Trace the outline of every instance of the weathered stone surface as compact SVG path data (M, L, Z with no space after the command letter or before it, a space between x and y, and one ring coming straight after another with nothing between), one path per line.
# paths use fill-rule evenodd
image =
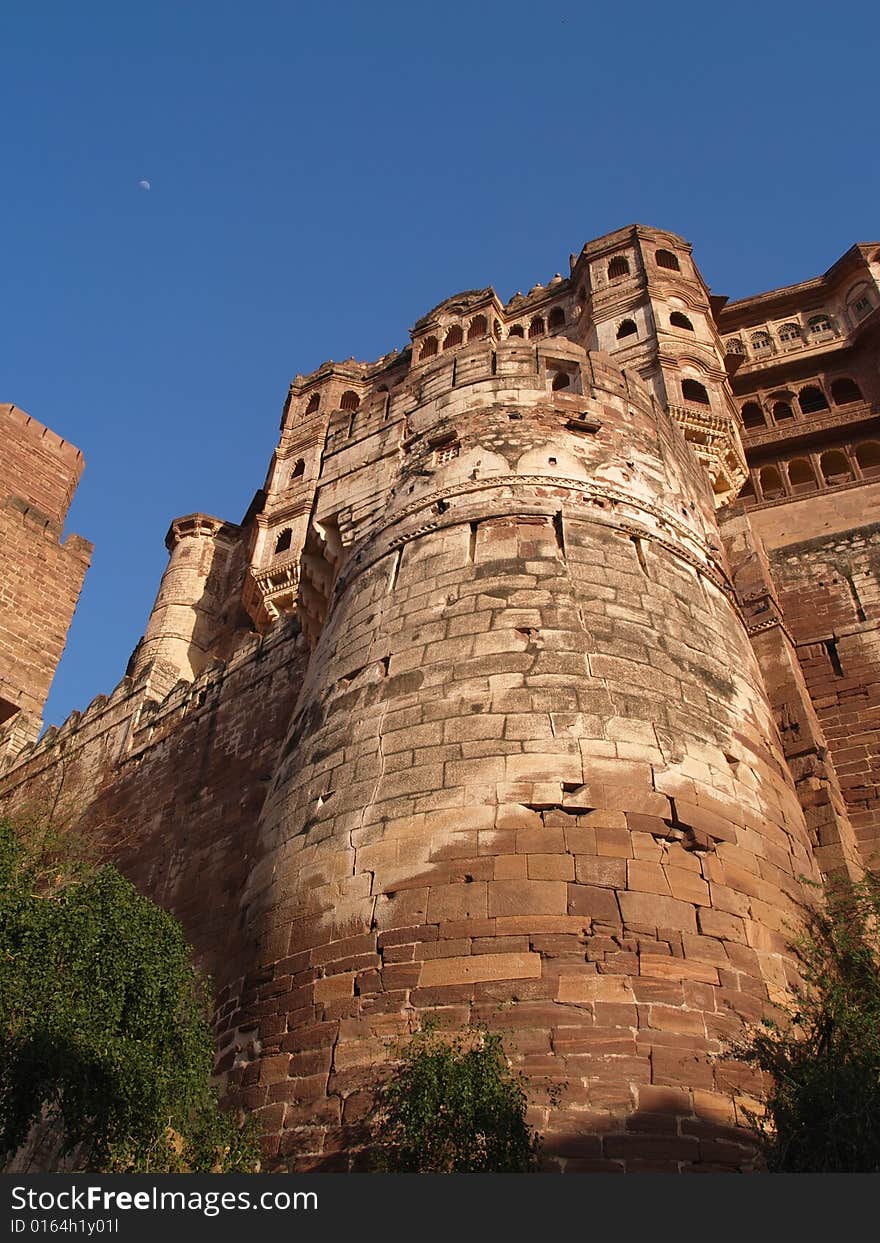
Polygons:
M259 1116L271 1169L349 1168L358 1161L359 1125L403 1035L429 1017L452 1031L481 1021L500 1031L516 1068L562 1091L529 1103L554 1169L745 1169L753 1159L739 1124L760 1088L752 1072L715 1056L795 978L786 940L807 878L875 859L878 836L878 533L861 516L879 488L880 456L846 441L853 477L803 501L787 473L780 503L761 492L763 464L784 460L785 419L774 425L779 451L746 426L753 496L716 514L746 475L738 434L743 397L761 390L763 361L744 343L746 363L729 380L706 290L682 240L637 225L587 245L564 278L503 305L489 288L448 299L413 327L413 350L371 363L330 363L293 383L266 483L240 526L198 514L176 520L168 534L169 564L129 679L45 740L1 722L0 793L11 807L54 796L61 780L87 830L125 839L116 856L135 882L178 915L218 985L217 1031L229 1096ZM56 543L80 459L8 407L18 485L0 463L0 510L16 574L0 585L0 678L33 698L19 710L38 714L88 556L83 542ZM823 281L841 333L850 333L846 293L871 275L875 252L855 247ZM729 335L757 326L771 304L797 316L795 290L725 307L716 322ZM874 366L860 370L862 423L877 406L878 382ZM852 330L853 358L876 333L874 310ZM810 448L815 480L829 464ZM788 361L774 355L774 387Z

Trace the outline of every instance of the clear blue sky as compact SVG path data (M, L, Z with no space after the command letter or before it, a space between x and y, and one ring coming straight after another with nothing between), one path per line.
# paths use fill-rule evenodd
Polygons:
M734 297L806 278L826 269L852 242L878 238L878 21L875 3L578 3L573 0L447 0L443 3L350 2L6 0L0 11L3 277L0 394L81 447L88 465L67 525L96 543L94 558L46 714L54 722L115 685L144 626L165 561L163 538L171 518L199 509L237 522L263 480L289 380L331 358L374 358L405 343L410 325L437 301L460 289L493 283L504 298L562 271L584 241L636 220L687 236L712 289Z

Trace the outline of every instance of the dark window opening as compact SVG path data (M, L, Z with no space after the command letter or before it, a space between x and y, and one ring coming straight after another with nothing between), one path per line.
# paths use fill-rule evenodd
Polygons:
M305 412L307 415L315 412L319 409L320 403L320 395L317 393L313 393L309 400Z
M638 331L636 323L631 319L624 319L618 327L616 335L619 340L631 335L637 335Z
M694 331L693 325L689 318L680 311L673 311L670 316L670 325L682 328L690 331Z
M463 340L463 333L462 328L458 325L453 325L448 331L443 343L443 350L445 351L461 344Z
M829 409L828 401L823 391L817 386L807 386L798 393L798 403L803 414L809 414Z
M530 339L544 335L545 331L545 324L543 318L539 317L535 317L530 323L529 328L528 335Z
M685 401L692 401L704 405L710 405L710 399L707 390L703 384L695 380L689 378L682 381L682 393Z
M617 256L610 261L608 265L607 271L608 279L613 280L629 275L630 269L628 260L622 256Z
M485 316L479 315L472 320L468 330L467 339L470 341L481 338L487 334L488 328L488 322Z
M656 263L660 267L675 271L680 271L680 265L678 260L674 253L666 249L660 249L655 254Z
M551 331L557 330L565 325L565 315L564 310L560 307L554 307L550 312L548 320L548 324Z
M833 381L831 385L831 395L834 403L840 405L862 400L862 393L858 385L851 378L843 377Z
M285 529L278 537L275 546L275 553L277 554L286 551L291 547L292 533L291 529Z
M339 408L344 411L353 411L357 410L360 404L360 398L357 393L351 390L346 390L343 394L340 400L340 404Z
M766 424L762 408L757 402L748 402L744 404L741 412L745 428L749 429L756 428L764 428Z

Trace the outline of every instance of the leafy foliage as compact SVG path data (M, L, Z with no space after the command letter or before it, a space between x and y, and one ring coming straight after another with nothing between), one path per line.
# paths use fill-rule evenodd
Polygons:
M53 1125L59 1137L59 1155L74 1155L75 1163L89 1169L148 1172L254 1169L254 1141L233 1116L221 1112L210 1084L214 1043L205 1017L207 997L178 922L143 897L113 866L92 867L60 858L57 843L0 821L0 1027L5 1047L0 1073L0 1153L8 1155L20 1148L35 1121Z
M476 1172L528 1172L536 1166L538 1139L525 1123L526 1095L522 1078L510 1070L499 1035L481 1030L464 1037L446 1038L430 1027L416 1034L403 1052L401 1064L382 1090L374 1133L381 1167L392 1172L429 1173Z
M766 1021L749 1042L735 1053L773 1077L766 1097L766 1117L754 1121L768 1169L775 1172L880 1172L880 882L871 878L859 884L836 885L822 909L808 912L806 932L793 946L800 960L803 985L795 992L795 1004L781 1023Z

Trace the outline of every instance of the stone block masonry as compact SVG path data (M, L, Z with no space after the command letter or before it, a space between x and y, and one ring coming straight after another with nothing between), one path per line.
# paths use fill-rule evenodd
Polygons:
M328 363L291 385L267 479L239 524L195 513L171 523L168 567L126 679L36 744L20 738L0 763L0 795L6 807L59 806L107 842L139 887L178 914L217 986L217 1069L230 1099L259 1119L268 1170L361 1169L367 1161L363 1123L402 1038L430 1019L453 1031L481 1024L498 1031L530 1086L530 1119L542 1132L548 1167L568 1171L745 1170L755 1161L744 1121L763 1085L727 1054L731 1043L783 999L797 974L789 946L810 888L825 873L858 875L876 845L876 721L872 713L876 532L848 525L854 490L819 544L784 537L785 521L733 504L747 474L729 356L717 333L718 312L682 238L634 225L587 244L562 276L502 303L491 288L452 296L413 325L411 346L371 363ZM70 483L35 468L30 504L58 505ZM844 274L876 263L864 246L846 260Z
M81 452L13 405L0 404L0 542L3 570L0 580L0 758L17 753L21 746L37 737L42 724L42 710L61 654L92 552L92 545L76 535L61 539L65 517L84 465Z

